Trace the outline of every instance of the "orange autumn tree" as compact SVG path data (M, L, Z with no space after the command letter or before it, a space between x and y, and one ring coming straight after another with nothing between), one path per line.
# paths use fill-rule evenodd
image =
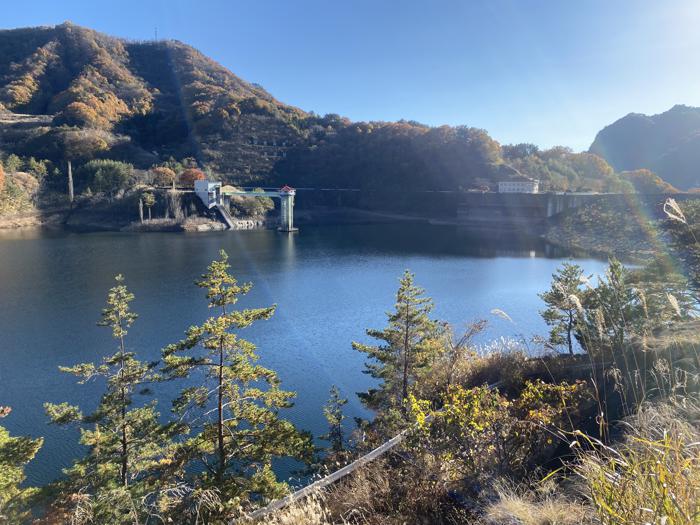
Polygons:
M163 166L151 167L151 171L154 176L154 181L157 185L162 186L174 186L177 176L175 172L170 168Z
M180 176L180 183L184 186L194 186L195 180L202 180L206 179L206 175L200 170L196 168L188 168L183 171Z

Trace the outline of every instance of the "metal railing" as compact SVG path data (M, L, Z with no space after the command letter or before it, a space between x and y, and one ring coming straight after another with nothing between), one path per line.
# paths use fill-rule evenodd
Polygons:
M380 457L401 443L406 436L412 429L409 427L371 451L342 468L294 492L283 498L273 501L267 505L250 513L244 519L232 520L231 525L247 521L256 521L272 513L280 510L288 506L293 503L305 498L347 476L359 468ZM494 389L501 385L501 381L486 386L489 389ZM430 422L433 418L432 414L426 418L426 422Z

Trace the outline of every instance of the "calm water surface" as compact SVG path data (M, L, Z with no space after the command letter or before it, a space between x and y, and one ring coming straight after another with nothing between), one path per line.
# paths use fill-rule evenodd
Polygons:
M137 299L131 304L140 317L128 335L128 344L144 360L158 360L162 346L179 339L188 326L202 321L208 313L202 291L192 284L222 247L230 254L234 275L255 285L241 306L259 307L275 303L279 306L273 318L245 330L245 336L257 344L264 364L278 370L285 387L299 392L289 416L297 425L318 435L326 431L322 411L330 386L335 383L349 399L348 416L368 416L353 394L371 385L371 378L362 373L363 356L351 349L352 340L368 341L363 329L384 326L384 312L392 307L398 278L406 267L416 273L417 282L436 300L436 317L455 324L486 317L491 323L481 342L504 336L529 336L547 331L537 312L542 306L536 294L546 289L552 272L568 256L538 242L501 238L481 239L451 227L400 224L305 227L296 236L269 231L220 232L208 234L40 233L0 233L0 405L10 405L14 412L2 422L12 433L46 437L44 446L28 470L29 483L45 483L55 478L80 453L77 430L49 427L41 405L46 401L80 403L85 411L94 407L101 384L77 385L71 375L59 373L57 366L97 360L115 349L108 330L95 325L115 274L122 273ZM157 388L161 412L168 413L170 399L184 384L168 383ZM578 261L588 272L597 273L605 267L602 261L583 259ZM499 307L513 319L513 324L488 313Z

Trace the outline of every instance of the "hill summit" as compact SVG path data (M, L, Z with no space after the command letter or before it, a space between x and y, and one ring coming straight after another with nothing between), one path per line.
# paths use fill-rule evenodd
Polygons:
M308 116L305 112L277 101L265 90L242 79L191 47L177 41L153 41L133 42L112 37L67 22L57 26L0 31L0 110L32 115L48 115L53 126L77 126L129 137L131 157L137 149L144 160L155 151L162 155L194 156L242 176L269 170L276 158L303 137L297 124ZM38 146L30 141L27 147Z
M700 163L700 108L681 105L676 105L666 112L652 116L636 113L631 113L599 131L589 151L604 158L617 170L633 170L643 168L650 169L672 184L680 188L700 187L700 172L697 167Z

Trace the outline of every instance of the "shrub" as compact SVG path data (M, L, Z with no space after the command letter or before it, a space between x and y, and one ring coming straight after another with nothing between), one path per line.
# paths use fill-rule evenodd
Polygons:
M25 169L39 179L44 179L48 175L51 164L48 160L38 160L31 156L26 162Z
M19 156L14 154L10 154L4 161L4 166L7 171L11 173L18 171L22 168L23 164L22 160Z
M151 168L151 172L153 175L155 184L161 186L172 186L177 178L175 171L168 167L162 166L159 166Z
M576 423L590 398L586 384L582 382L550 384L539 381L526 381L524 388L518 397L509 400L496 389L485 387L467 388L457 385L450 387L443 396L441 410L431 413L426 402L412 398L412 411L419 429L413 437L415 445L432 451L446 463L452 463L457 478L493 474L522 477L531 469L552 457L561 443L553 437L560 430Z
M414 396L440 404L443 393L450 385L461 385L466 388L498 383L500 392L515 395L523 388L526 375L539 371L538 361L530 360L522 345L512 345L513 341L505 339L492 343L489 347L490 351L484 355L479 355L477 347L452 348L445 352L420 379L414 386Z
M202 171L196 168L186 168L180 175L180 182L183 186L190 187L194 186L195 181L200 180L206 180L206 175Z
M112 196L118 191L127 187L131 181L133 174L133 166L127 163L106 159L104 160L93 160L88 162L82 166L79 172L79 179L81 187L89 187L93 190L106 193Z

